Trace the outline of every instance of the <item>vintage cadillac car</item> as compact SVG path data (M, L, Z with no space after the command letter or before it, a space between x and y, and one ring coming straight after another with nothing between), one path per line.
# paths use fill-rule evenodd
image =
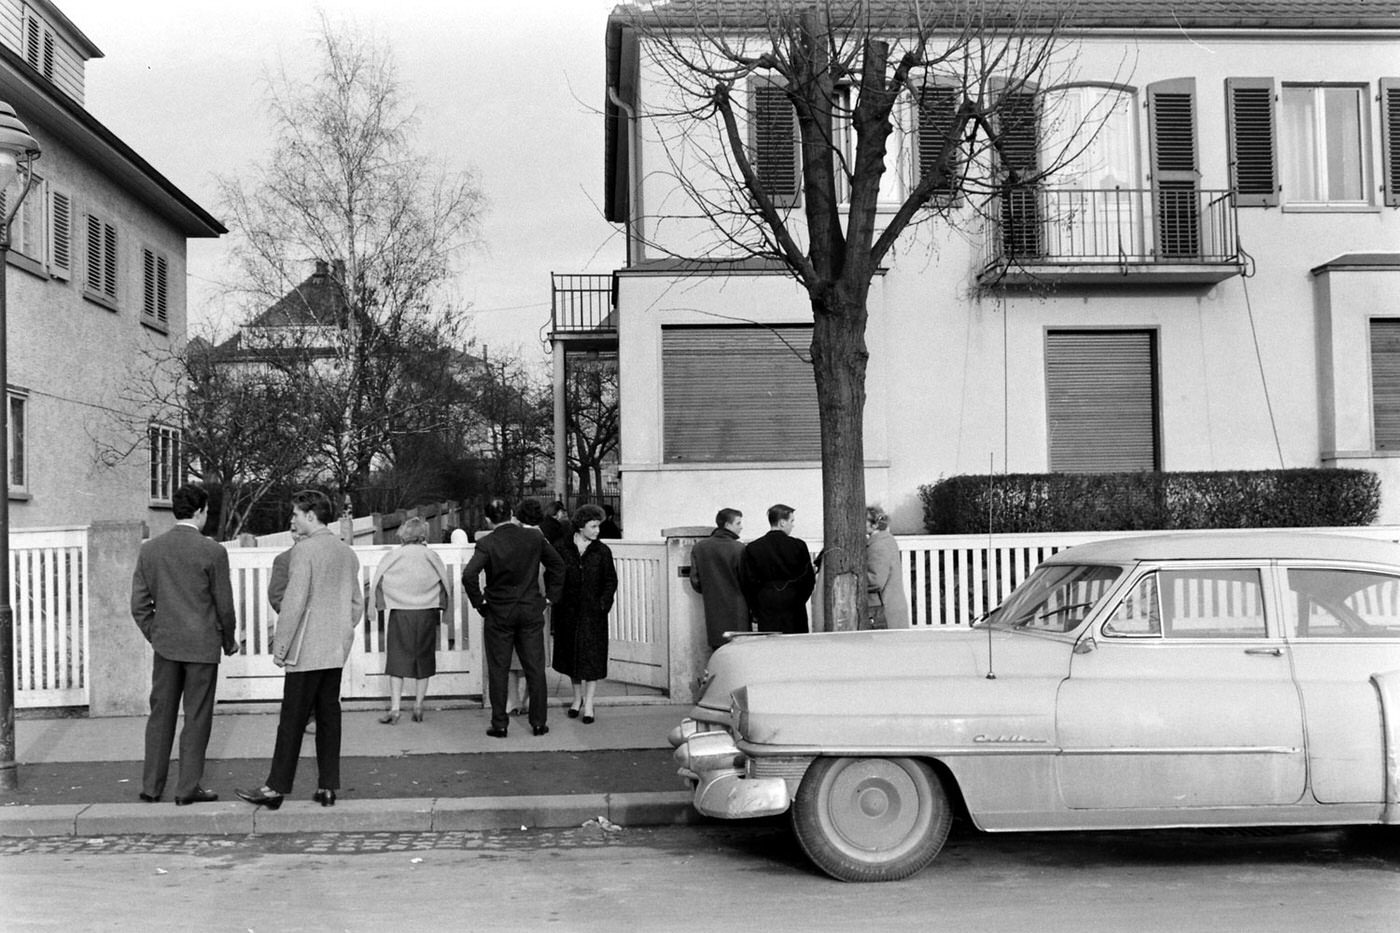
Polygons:
M904 879L929 865L944 843L955 808L984 831L1400 823L1400 544L1336 534L1247 531L1164 534L1108 540L1067 549L1044 561L996 610L970 628L739 637L713 654L698 703L671 739L700 813L729 820L790 812L796 838L817 867L843 881Z

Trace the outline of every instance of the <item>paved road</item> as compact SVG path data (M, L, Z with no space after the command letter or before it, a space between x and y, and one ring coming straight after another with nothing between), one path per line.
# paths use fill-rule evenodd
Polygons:
M0 906L5 931L85 929L251 931L430 929L618 931L734 927L774 931L930 929L1017 931L1280 931L1301 930L1394 931L1400 910L1400 851L1394 832L1311 831L1270 834L1180 832L983 835L959 826L931 869L901 884L853 886L831 881L809 868L781 820L748 823L619 830L594 824L563 831L422 834L384 833L293 836L0 840Z

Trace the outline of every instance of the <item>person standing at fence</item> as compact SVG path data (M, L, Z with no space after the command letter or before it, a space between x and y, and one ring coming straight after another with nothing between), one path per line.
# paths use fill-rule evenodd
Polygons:
M507 680L512 648L519 653L529 692L529 721L536 736L547 734L547 691L545 675L544 612L548 603L557 603L562 588L563 566L561 558L537 528L524 527L538 524L544 514L537 500L524 499L513 517L505 500L493 500L487 507L486 516L495 526L490 534L479 540L461 578L472 606L483 616L483 645L486 661L491 718L488 736L504 739L508 735ZM480 574L486 573L486 590L481 589ZM541 592L541 566L544 572Z
M356 554L329 526L334 517L331 501L319 491L305 490L292 496L292 527L304 536L291 550L287 587L278 616L273 642L273 663L285 669L283 695L270 771L265 784L258 791L235 790L241 799L276 810L293 786L303 735L308 719L314 715L318 786L312 800L333 807L339 785L341 730L340 686L342 670L353 643L354 630L363 612L363 593Z
M567 712L570 718L582 717L583 724L595 722L594 698L597 682L606 678L609 646L608 621L618 582L611 551L599 538L605 514L597 505L582 505L572 516L573 535L561 555L564 566L564 583L562 596L552 611L554 642L554 669L572 680L573 700Z
M889 515L877 505L867 507L867 619L858 627L863 629L910 628L908 605L901 576L902 571L898 543L888 529Z
M776 504L767 510L770 532L746 545L741 565L741 584L757 631L799 634L808 632L806 604L815 587L815 571L807 544L792 535L795 509L782 504Z
M436 672L436 651L442 610L447 607L452 585L447 570L440 557L427 547L428 523L420 517L410 517L400 525L397 534L402 546L383 557L372 582L370 606L388 611L385 672L390 681L390 710L378 720L383 724L396 724L400 719L401 696L405 679L413 681L414 699L412 722L423 722L423 706L429 680Z
M716 527L708 537L696 542L692 549L689 581L693 590L702 596L708 643L712 650L724 644L726 631L750 631L749 609L739 582L740 570L745 547L739 539L743 524L742 511L723 507L715 516Z
M183 700L185 719L180 735L179 764L174 800L177 806L218 800L217 794L201 786L212 722L220 651L229 656L238 650L229 558L225 548L202 534L208 515L208 494L202 487L186 483L172 494L172 509L177 522L171 530L141 545L130 591L133 620L153 648L153 665L140 800L159 802L166 786L179 709Z

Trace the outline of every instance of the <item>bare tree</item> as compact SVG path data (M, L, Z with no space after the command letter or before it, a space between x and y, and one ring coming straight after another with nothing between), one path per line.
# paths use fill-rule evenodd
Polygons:
M321 416L322 465L330 481L349 499L392 454L394 437L406 431L448 429L454 414L437 393L427 392L417 370L446 350L463 345L464 315L448 296L454 262L474 239L484 202L473 176L434 164L412 146L416 119L403 96L388 47L322 18L316 42L320 58L314 76L303 81L282 70L270 83L269 106L276 138L270 155L247 182L225 178L220 184L242 278L238 286L259 311L294 292L311 260L327 261L339 300L330 308L306 306L314 326L296 337L314 378L307 404Z
M472 407L475 419L471 434L477 438L486 492L490 495L518 496L529 492L537 479L547 471L553 448L551 443L552 401L549 388L540 375L533 373L515 357L501 357L487 360L472 380L474 400Z
M577 479L576 493L585 498L600 494L603 488L603 470L609 458L616 455L620 435L618 365L617 353L598 353L596 359L582 355L571 358L565 386L566 400L565 410L568 466Z
M762 258L782 265L807 291L814 323L810 352L820 414L826 556L824 601L828 628L850 629L865 609L864 412L866 393L868 298L873 278L913 226L934 221L961 223L990 210L1013 220L1006 230L1028 232L1035 224L1016 222L1016 213L1034 210L1029 193L1070 156L1039 153L1035 121L1046 119L1037 90L1062 81L1073 57L1060 37L1061 19L1045 4L992 0L753 0L739 4L700 0L673 0L620 12L641 38L642 68L661 82L662 93L648 97L640 114L669 160L670 174L685 200L664 199L647 216L652 232L640 234L651 249L678 256L676 242L694 251L696 222L709 226L704 248L685 259ZM796 158L763 161L752 136L758 126L785 128ZM886 185L894 136L909 141L915 156L897 187ZM891 187L900 192L897 208L887 209Z

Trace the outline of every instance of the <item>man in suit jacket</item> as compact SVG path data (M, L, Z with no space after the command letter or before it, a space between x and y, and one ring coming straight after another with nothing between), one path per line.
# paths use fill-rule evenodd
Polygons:
M142 544L132 582L131 604L134 621L153 648L152 684L140 799L150 802L159 801L165 788L179 709L183 698L185 721L180 735L179 768L174 800L177 805L218 800L217 794L200 787L211 729L220 651L231 656L237 649L236 622L228 556L224 547L201 534L208 516L208 495L201 487L186 483L171 496L176 525L169 531Z
M483 647L485 651L492 726L486 731L491 737L506 738L508 725L507 684L512 647L521 661L530 698L528 716L534 735L547 734L547 692L545 668L544 613L547 603L557 603L563 591L563 560L538 529L526 525L537 525L543 517L538 500L526 499L520 503L513 517L505 500L492 500L485 515L496 527L479 542L462 575L463 586L473 607L483 616ZM488 582L483 594L479 577L484 570ZM544 594L541 590L540 567L544 565Z
M723 644L725 631L750 631L749 609L740 585L739 574L745 547L739 539L743 524L741 511L725 507L716 514L716 527L709 537L696 542L692 549L689 581L692 588L702 595L708 642L712 650Z
M758 630L798 634L808 632L806 604L815 587L815 571L807 544L791 534L795 521L793 517L795 509L778 503L767 511L771 531L746 546L741 565L741 585Z

